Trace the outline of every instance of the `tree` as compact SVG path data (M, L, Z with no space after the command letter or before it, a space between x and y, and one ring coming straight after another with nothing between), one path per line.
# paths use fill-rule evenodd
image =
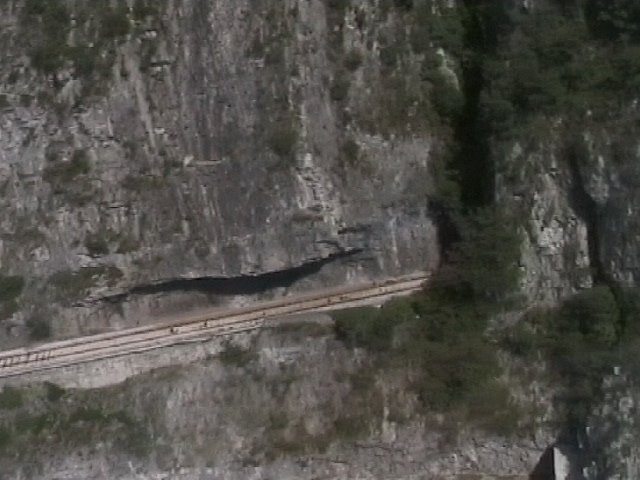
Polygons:
M457 280L469 289L476 296L494 301L502 299L516 289L518 285L519 273L518 262L520 254L520 236L515 222L495 207L490 206L481 208L463 218L459 223L461 241L454 246L451 256Z

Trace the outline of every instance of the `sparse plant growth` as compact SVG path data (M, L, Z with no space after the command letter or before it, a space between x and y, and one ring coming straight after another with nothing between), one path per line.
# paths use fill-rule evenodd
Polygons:
M65 389L53 383L47 382L45 383L46 393L46 397L49 402L56 402L61 399L64 395L66 391Z
M255 354L251 349L247 349L229 342L228 342L220 353L218 357L223 364L229 366L244 367L255 359Z
M291 335L299 338L314 337L319 337L334 334L334 328L332 324L327 324L309 321L302 322L297 321L295 322L288 322L274 325L271 330L278 334Z
M64 190L64 185L70 182L78 176L88 174L91 169L91 165L86 154L81 151L75 151L70 161L65 162L56 160L54 163L46 166L43 173L43 180L51 184L55 190L60 192Z
M116 266L97 266L95 267L86 267L73 271L71 270L56 272L49 278L48 282L50 286L54 291L58 300L71 303L78 300L84 296L88 290L96 285L100 280L104 280L110 286L114 285L124 274Z
M42 318L38 316L33 316L28 319L26 323L27 328L29 332L29 336L31 340L38 341L49 339L51 336L51 330L50 326L48 322Z
M151 175L138 175L130 174L125 177L121 183L122 187L128 190L143 194L148 191L160 189L167 185L167 180L161 176Z
M352 165L356 164L359 157L360 152L360 148L357 142L353 138L349 138L342 144L341 151L342 155L347 164Z
M277 155L284 158L289 157L293 154L298 140L298 132L292 120L283 120L274 125L268 135L267 142L270 149Z
M28 0L24 7L22 22L28 27L38 33L37 42L30 55L32 66L43 73L48 75L56 73L64 64L67 47L66 38L70 28L70 13L62 1L58 0Z
M348 78L344 72L338 72L334 78L331 85L330 90L330 94L331 100L337 102L341 102L347 99L349 91L350 86L350 82Z
M19 306L16 300L11 300L4 302L0 302L0 320L5 320L3 319L9 318L19 311Z
M15 387L9 386L4 386L0 393L0 409L5 410L11 410L19 408L23 405L23 392L19 389Z
M133 17L136 21L141 21L148 17L158 15L158 10L156 4L151 0L135 0L132 11Z
M108 241L103 232L88 233L85 239L85 246L90 256L97 257L109 254L109 245Z
M2 426L0 426L0 451L1 451L10 445L12 440L12 435L10 430Z
M635 290L612 288L600 285L591 289L585 290L567 299L557 308L531 309L521 323L505 332L501 344L512 354L527 357L537 354L551 364L555 379L563 389L556 399L556 406L560 414L559 421L569 428L585 424L594 407L603 400L603 378L612 374L614 366L621 366L626 373L638 378L636 355L628 353L636 351L640 340L640 333L637 329L637 319L640 313L636 299L637 294Z
M510 403L507 390L495 380L499 373L496 348L483 337L489 316L518 286L517 261L519 257L519 236L497 212L480 210L460 220L460 239L452 250L453 261L450 271L443 271L442 276L433 280L426 290L407 299L392 300L379 309L367 308L334 313L337 336L348 345L367 349L380 355L386 365L407 365L414 370L412 388L429 411L458 412L475 425L487 429L499 430L501 423L508 422L509 428L503 425L505 431L515 432L518 424L517 408ZM477 398L487 399L487 405L473 404ZM488 402L502 407L498 410L490 409Z
M110 40L125 36L130 32L131 25L127 15L127 8L123 6L113 9L109 8L105 10L101 17L101 34L103 38Z
M83 102L87 99L104 92L116 58L115 44L127 38L132 29L132 20L141 21L159 13L155 3L139 0L135 2L130 14L129 7L121 2L115 5L105 2L91 6L80 4L73 4L73 19L65 1L61 0L30 0L25 3L21 16L20 26L30 45L29 55L32 67L39 72L50 77L55 88L60 88L63 84L59 79L59 73L64 70L70 70L75 77L82 80L80 98L76 98L77 103ZM47 96L42 95L41 100L46 100ZM154 42L145 42L144 47Z
M121 254L125 254L136 251L140 248L140 242L133 237L131 234L122 233L117 240L118 244L116 251L116 253Z
M113 439L116 446L127 454L143 457L147 455L151 445L149 433L140 422L132 417L128 412L111 408L101 399L75 393L69 394L63 389L51 383L45 383L42 388L34 387L24 391L6 387L0 394L0 408L13 410L12 415L5 416L0 422L0 454L28 461L32 452L56 442L62 442L66 447L86 445L87 442L98 441L106 435ZM60 402L61 398L66 395L65 402ZM29 403L25 401L28 393Z
M345 68L351 72L358 70L362 64L363 60L363 54L358 50L353 50L349 51L346 55L344 59L344 64Z
M20 276L6 276L0 274L0 303L8 302L16 300L22 293L25 283L24 278Z

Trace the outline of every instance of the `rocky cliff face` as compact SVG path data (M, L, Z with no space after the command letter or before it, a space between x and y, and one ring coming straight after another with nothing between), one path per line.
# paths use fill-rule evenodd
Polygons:
M164 282L166 292L172 292L171 280L196 278L241 279L308 265L335 263L315 285L435 268L439 255L435 228L426 207L431 152L439 139L427 130L412 131L404 117L386 128L376 120L388 116L382 82L403 80L412 67L385 70L380 60L381 41L403 28L398 16L369 1L353 10L321 1L199 2L119 2L94 8L85 2L2 1L2 31L0 171L1 210L0 264L3 275L21 276L26 282L18 307L5 308L3 322L10 327L8 342L24 336L24 323L31 318L52 318L53 335L68 335L111 326L122 326L184 300L184 296L163 301L152 295L134 295L117 308L98 302L101 298ZM191 294L189 301L210 302L214 289L203 299Z
M638 274L637 116L638 38L633 26L618 39L612 33L627 21L606 10L629 2L523 0L460 5L453 1L225 0L110 1L97 6L81 0L5 0L1 2L0 114L0 345L13 345L49 335L64 336L132 325L170 311L324 285L438 268L445 229L439 229L427 203L443 195L444 164L456 163L467 211L483 196L519 219L522 235L522 288L532 304L554 302L594 285L624 286L635 284ZM353 385L330 376L346 365L344 374L354 376L366 362L325 337L304 347L273 345L263 338L249 367L208 362L164 386L156 377L109 391L139 419L151 404L150 436L164 447L140 463L97 441L86 462L56 452L28 477L52 468L63 478L89 478L105 474L143 478L156 473L193 479L203 475L309 478L319 475L372 478L478 474L499 475L529 472L552 438L547 433L542 444L472 433L442 453L419 411L408 411L409 424L393 421L387 394L411 410L415 401L383 374L367 387L375 400L367 405ZM597 457L591 478L637 478L634 431L637 401L630 381L622 389L610 389L584 429ZM97 418L131 426L126 417L67 410L69 424L78 431ZM280 459L280 454L310 443L305 462ZM362 442L339 443L336 433L350 434L355 421ZM193 434L193 453L170 442ZM368 421L340 416L366 406ZM211 398L228 407L209 412ZM617 410L625 412L625 422L613 421ZM105 404L106 412L118 412L116 404Z
M638 204L636 182L638 175L635 167L638 147L631 132L628 120L621 119L609 127L584 126L576 136L572 136L560 119L554 131L546 131L540 136L533 135L528 141L516 141L510 146L502 164L505 170L498 175L498 199L527 219L524 223L526 234L523 250L523 284L533 299L540 301L554 301L593 284L594 279L614 281L622 285L632 286L637 282L638 271L636 242L633 232L638 230L635 212Z

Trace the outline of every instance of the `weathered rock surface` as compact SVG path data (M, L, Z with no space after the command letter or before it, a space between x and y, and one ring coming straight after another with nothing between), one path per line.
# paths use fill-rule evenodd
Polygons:
M375 2L363 3L358 26L340 21L340 32L329 22L333 13L324 1L159 1L156 13L131 23L130 32L106 43L101 39L100 8L93 11L70 5L69 45L87 43L91 55L108 59L102 77L78 78L69 60L56 74L39 74L28 59L33 45L23 19L24 1L2 1L2 107L0 143L0 271L25 278L27 286L18 312L3 320L12 329L6 343L24 336L24 320L34 316L52 318L54 335L69 335L110 326L123 326L168 306L161 298L138 299L115 309L86 301L125 291L132 287L181 278L246 276L288 269L351 251L359 255L344 259L317 284L334 283L432 268L438 264L438 241L425 201L430 153L436 140L427 133L397 136L365 129L367 117L381 100L376 89L381 77L377 39L380 31L396 29L393 15L381 22ZM355 49L362 60L348 76L347 92L338 100L331 87L336 76L344 74L340 58Z

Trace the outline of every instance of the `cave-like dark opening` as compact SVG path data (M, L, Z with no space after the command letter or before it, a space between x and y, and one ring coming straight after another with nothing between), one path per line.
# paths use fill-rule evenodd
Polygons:
M361 253L362 249L352 249L336 253L320 259L309 261L298 266L270 272L234 276L230 277L218 277L210 276L191 278L180 278L157 282L149 285L141 285L130 288L127 292L103 298L102 300L116 303L125 300L131 296L163 294L178 292L196 292L223 296L252 295L263 293L276 288L287 288L306 277L316 274L326 265Z

